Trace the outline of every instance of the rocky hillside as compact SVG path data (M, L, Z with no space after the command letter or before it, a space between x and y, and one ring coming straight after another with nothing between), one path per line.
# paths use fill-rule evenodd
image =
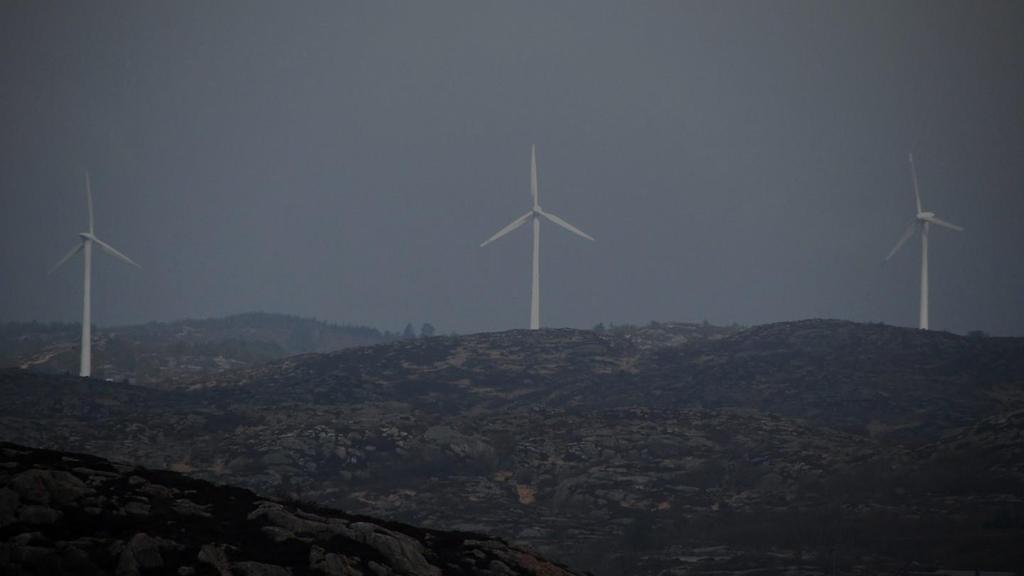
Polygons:
M1024 559L1014 543L1024 538L1024 468L1020 425L1024 422L1024 339L967 337L837 321L807 321L763 326L663 345L613 331L542 330L431 338L291 357L253 368L179 381L166 390L13 371L0 373L0 437L30 445L81 450L417 524L490 533L534 546L549 556L602 575L730 574L760 569L760 574L853 572L890 573L934 569L1020 569Z
M336 325L311 319L279 314L249 313L220 318L179 321L93 329L93 368L95 377L153 387L175 386L179 382L233 369L251 367L297 354L331 352L343 349L398 341L400 335L360 326ZM0 368L13 367L50 374L76 374L78 370L80 329L79 324L0 323ZM646 349L678 345L699 340L718 339L737 332L741 328L677 322L652 322L644 326L624 325L598 327L597 331Z
M93 333L94 377L154 386L180 379L250 366L300 353L331 351L349 347L370 345L396 340L395 335L360 326L342 326L281 314L249 313L222 318L181 321L95 329ZM74 324L0 323L0 367L16 366L31 371L78 374L80 325Z
M758 326L727 337L696 338L675 346L644 346L634 336L571 330L518 331L434 338L289 358L252 369L181 381L177 385L191 390L218 389L221 395L331 404L396 401L449 413L534 406L569 409L650 408L748 408L801 419L852 433L926 442L938 439L947 429L970 424L1009 405L1024 407L1024 338L969 338L951 334L837 321L806 321Z
M262 498L244 489L215 485L172 472L149 470L85 455L33 449L0 442L0 572L7 574L117 574L121 576L148 574L219 574L223 576L281 576L307 574L346 576L447 576L573 576L567 569L497 539L469 533L435 531L348 514L307 503Z

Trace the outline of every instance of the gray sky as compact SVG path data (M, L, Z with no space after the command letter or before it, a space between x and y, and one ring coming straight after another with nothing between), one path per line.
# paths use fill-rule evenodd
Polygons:
M76 320L80 317L81 261L45 276L87 226L82 172L91 170L99 236L143 264L140 272L101 254L95 258L93 319L105 325L265 310L399 329L408 321L464 332L525 327L529 312L530 235L527 227L481 250L477 245L529 207L529 146L537 144L542 205L598 238L593 244L552 226L542 226L542 323L556 327L671 319L749 324L820 316L915 326L920 249L916 240L884 266L881 262L915 211L906 152L915 153L925 207L967 228L966 234L936 229L931 236L932 328L1024 335L1024 72L1024 3L1020 2L586 2L3 2L0 14L0 320Z

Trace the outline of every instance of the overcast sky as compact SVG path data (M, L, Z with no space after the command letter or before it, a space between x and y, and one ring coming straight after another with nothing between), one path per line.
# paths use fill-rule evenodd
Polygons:
M550 327L674 320L753 324L818 316L916 326L920 247L916 239L884 266L881 262L915 212L907 154L914 152L925 208L968 229L964 234L933 228L930 253L932 328L1024 336L1024 2L980 2L598 2L3 2L0 6L0 320L79 320L81 312L81 260L45 275L87 226L83 171L91 171L98 235L143 265L135 270L99 252L94 258L93 319L100 326L256 311L283 312L395 330L412 321L463 332L517 328L528 325L531 239L528 226L482 249L478 244L529 208L529 150L536 143L542 205L597 238L594 244L548 224L542 226L542 323Z

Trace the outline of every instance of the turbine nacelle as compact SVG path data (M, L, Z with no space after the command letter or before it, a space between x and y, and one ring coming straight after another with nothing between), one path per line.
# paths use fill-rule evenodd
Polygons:
M79 252L85 244L86 241L91 242L107 253L133 266L141 268L141 266L127 256L97 237L93 234L88 232L84 232L77 234L83 241L73 248L64 258L51 268L50 273L56 270L68 260Z
M935 213L928 211L919 212L916 216L916 220L927 220L935 217Z

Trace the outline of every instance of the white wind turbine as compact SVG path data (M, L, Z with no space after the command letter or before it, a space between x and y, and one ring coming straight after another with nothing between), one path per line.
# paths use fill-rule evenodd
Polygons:
M540 232L540 218L543 217L573 233L592 241L595 239L556 215L545 211L540 208L537 180L537 173L535 151L535 147L531 145L531 188L533 203L532 209L506 226L480 245L482 247L520 227L528 221L532 220L533 228L532 290L531 307L530 329L539 329L540 325L539 278Z
M86 172L86 192L89 216L89 230L79 234L81 240L69 253L50 269L49 273L52 273L77 254L84 251L84 279L80 367L80 376L87 377L91 375L91 310L90 299L92 248L94 243L108 253L132 265L139 267L139 265L126 256L98 238L94 234L94 228L93 207L89 174Z
M928 239L929 227L933 224L962 232L964 228L937 218L933 212L923 210L919 192L915 168L912 153L909 158L916 202L917 212L914 218L909 224L905 232L884 260L887 261L903 246L916 230L920 230L922 244L919 315L919 329L929 330L928 273Z

